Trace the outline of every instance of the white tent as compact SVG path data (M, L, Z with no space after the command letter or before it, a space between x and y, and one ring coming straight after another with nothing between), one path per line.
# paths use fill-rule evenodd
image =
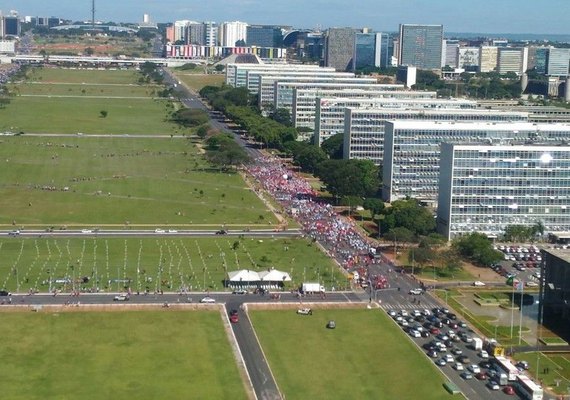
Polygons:
M247 283L248 282L257 282L261 280L257 272L243 269L245 270L241 270L233 271L228 272L228 280L230 283L243 282Z
M262 281L267 282L280 282L291 281L291 277L290 277L289 273L281 271L275 269L271 269L271 270L259 272L259 276Z

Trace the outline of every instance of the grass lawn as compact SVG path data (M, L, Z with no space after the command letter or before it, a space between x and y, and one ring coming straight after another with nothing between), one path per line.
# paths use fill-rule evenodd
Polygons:
M320 281L329 288L333 286L340 289L347 283L336 265L310 242L304 239L250 239L221 236L214 238L168 238L166 233L162 238L25 238L0 238L0 287L13 292L26 292L32 289L47 292L57 288L66 292L76 289L93 291L97 290L117 292L129 287L134 291L176 291L183 287L196 291L212 290L217 291L224 290L223 283L227 271L242 269L261 271L272 267L290 273L293 281L287 284L291 287L297 287L304 281Z
M87 83L94 84L135 84L141 75L137 71L131 70L108 70L86 69L45 68L33 68L27 74L29 81L36 82L50 83L81 84Z
M83 98L75 97L69 98L63 97L16 97L11 99L11 103L0 109L0 131L6 131L30 133L53 133L74 134L79 132L93 134L178 134L190 131L181 129L173 123L166 121L167 113L173 106L171 102L166 100L140 99ZM107 118L102 118L100 113L103 109L108 112Z
M2 313L4 346L0 346L0 357L3 363L2 384L3 397L10 399L100 399L123 398L151 399L168 398L219 399L247 399L246 394L218 312L208 311L126 311L128 312L11 313Z
M223 224L256 225L269 228L278 222L257 197L245 184L239 175L203 170L207 166L192 141L181 138L152 139L119 137L30 137L24 136L0 137L0 156L3 166L0 170L0 226L8 226L39 227L80 225L94 227L114 226L124 227L128 220L130 226L147 225L154 229L158 225L187 226L198 224L206 224L218 228Z
M287 399L416 399L420 393L423 400L447 398L442 385L445 381L434 365L405 336L388 318L381 310L332 310L316 310L312 316L298 316L294 310L280 311L251 311L252 320L279 387ZM324 327L328 320L336 320L336 330L328 330Z
M205 74L189 73L185 71L178 71L174 69L173 71L176 76L193 90L198 91L204 87L209 85L214 86L220 86L224 83L225 79L225 74Z
M529 375L534 379L538 378L542 382L542 386L547 387L557 394L568 394L568 389L570 386L570 353L560 353L552 354L532 352L526 353L516 353L514 357L517 361L524 360L529 363ZM559 386L556 385L559 380Z
M18 95L27 96L54 96L77 97L87 97L91 96L102 97L153 97L157 96L157 92L163 88L157 85L118 84L66 84L58 83L54 84L50 83L30 83L17 85L17 91Z

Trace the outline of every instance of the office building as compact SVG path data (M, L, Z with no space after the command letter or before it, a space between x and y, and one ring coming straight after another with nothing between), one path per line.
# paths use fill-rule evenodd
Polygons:
M187 40L186 40L188 44L200 45L202 46L206 45L206 27L204 23L200 23L192 21L187 25Z
M547 233L570 232L570 146L562 146L526 144L521 145L455 144L443 143L441 147L441 154L437 222L439 232L449 239L473 232L480 232L492 238L499 238L511 224L531 227L540 222Z
M283 36L283 46L289 49L298 59L307 60L314 62L318 62L324 58L324 45L325 41L324 32L319 31L291 30Z
M348 71L353 69L353 59L354 52L356 31L351 28L329 28L325 34L324 61L324 65L328 67L333 67L338 71Z
M294 114L293 107L294 89L299 89L303 88L308 89L341 89L360 88L363 86L374 85L378 82L375 78L359 77L355 77L353 78L340 78L324 79L319 81L297 82L284 82L276 81L274 84L274 105L275 109L281 108L285 108ZM379 85L377 88L383 87L385 85Z
M534 48L529 48L529 62L528 69L534 69L536 73L544 75L547 73L548 58L549 54L550 47L534 47ZM532 62L531 59L531 49L532 49Z
M527 71L528 52L528 48L522 48L502 47L498 49L497 68L498 73L502 75L509 73L514 73L520 76Z
M480 46L479 51L479 72L484 73L492 72L497 69L498 55L498 47L494 46Z
M399 31L399 47L400 45L398 65L405 65L414 66L420 69L441 69L443 37L443 25L423 25L401 24Z
M543 259L541 266L541 271L538 322L548 329L556 333L563 339L570 343L570 251L559 249L541 249Z
M221 24L220 29L220 42L223 47L234 47L238 46L245 47L247 40L247 28L248 24L244 22L236 21L231 22L225 22Z
M557 48L551 47L549 50L547 62L547 75L552 76L562 77L566 77L569 75L570 57L570 48Z
M255 71L261 72L285 73L299 71L320 71L321 69L318 65L304 64L269 64L265 63L261 64L227 64L226 69L225 84L235 87L247 87L247 73Z
M184 44L188 44L188 26L192 23L197 23L192 21L186 20L179 20L174 22L173 29L173 42L183 42Z
M247 40L246 42L248 46L270 47L283 47L283 30L280 26L270 25L248 25L246 30L246 34Z
M445 66L452 68L457 68L458 50L460 46L458 40L453 40L449 39L444 41L443 48L444 50L442 58L442 67Z
M4 40L0 39L0 54L5 54L14 55L15 53L15 43L17 43L13 40Z
M393 50L391 36L385 33L356 33L355 38L353 61L353 69L356 70L367 68L388 68L391 64L391 58Z
M187 60L198 59L222 59L234 55L238 56L241 58L247 58L247 62L252 62L252 60L270 59L273 60L286 60L286 49L280 48L243 47L229 47L215 46L193 45L175 45L167 44L165 47L165 54L166 58L183 59Z
M386 126L386 121L397 120L450 121L461 122L527 122L528 113L476 109L476 103L468 100L460 99L428 99L416 100L394 99L390 103L390 99L371 108L349 108L345 109L344 125L344 159L365 159L373 161L377 165L383 165L383 155Z
M570 134L570 125L558 124L536 124L521 122L488 123L478 122L469 123L461 122L418 121L396 121L386 121L383 170L383 198L389 202L404 198L408 196L435 203L437 201L439 169L440 144L446 142L459 144L464 143L478 143L486 141L500 142L509 144L524 143L533 140L552 143L567 140Z
M20 37L21 31L20 20L18 16L14 15L3 16L3 37Z
M338 133L343 133L345 130L345 108L351 108L356 109L393 108L397 109L404 108L414 108L417 101L418 107L426 101L436 99L437 92L419 91L389 90L391 91L365 91L366 96L354 97L336 97L323 93L319 93L315 100L314 120L315 138L315 144L319 145L325 140ZM299 117L304 104L311 105L304 99L309 98L305 96L296 101L301 104L298 104L294 108L296 112Z
M480 53L480 49L477 47L459 47L457 54L457 60L456 64L458 68L461 68L467 71L477 72L479 65Z
M218 46L219 44L218 36L219 32L219 27L217 23L212 21L203 22L204 28L204 36L205 34L204 42L205 40L204 46ZM230 46L233 47L235 46Z

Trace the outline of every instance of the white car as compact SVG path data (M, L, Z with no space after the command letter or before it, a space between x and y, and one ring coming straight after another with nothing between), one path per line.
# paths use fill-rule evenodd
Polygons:
M468 366L468 370L472 372L474 374L480 373L481 371L479 366L475 364L472 364Z
M483 350L481 350L478 355L480 355L478 356L484 359L488 359L489 357L489 355L487 351Z
M208 296L205 297L200 300L200 303L215 303L216 301L215 299Z
M527 281L526 284L527 287L537 287L540 285L536 282L530 281Z
M500 386L494 381L489 380L486 386L491 390L496 391L500 390Z
M455 370L460 371L464 371L464 366L460 363L455 363L453 367Z
M417 338L421 337L421 335L419 331L415 330L411 330L409 334L410 334L411 337Z
M113 300L116 301L127 301L129 300L129 296L126 294L122 294L115 296Z
M302 308L304 309L299 309L297 310L297 314L304 315L312 315L312 309L308 308Z
M423 290L420 288L414 288L416 289L411 289L409 292L409 294L414 295L419 295L423 293Z
M169 228L168 233L178 233L178 231L176 230L170 229Z
M82 228L81 233L88 234L92 233L92 230L87 229L83 229Z
M473 286L482 287L480 286L485 286L485 283L480 281L475 281L474 283L473 281Z
M158 233L165 233L165 230L161 229L155 229L155 231L153 232Z

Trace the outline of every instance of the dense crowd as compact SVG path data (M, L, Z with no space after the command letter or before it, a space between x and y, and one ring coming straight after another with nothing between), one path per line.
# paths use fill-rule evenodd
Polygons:
M3 84L7 82L12 75L19 71L20 67L18 64L8 64L4 65L0 65L0 84Z
M368 255L370 245L356 230L353 222L341 216L334 211L331 205L316 200L316 193L311 187L309 183L285 167L279 159L272 157L259 158L256 163L248 167L249 173L256 178L259 185L274 196L284 208L287 213L295 218L302 226L307 235L322 244L337 261L347 270L372 261Z

